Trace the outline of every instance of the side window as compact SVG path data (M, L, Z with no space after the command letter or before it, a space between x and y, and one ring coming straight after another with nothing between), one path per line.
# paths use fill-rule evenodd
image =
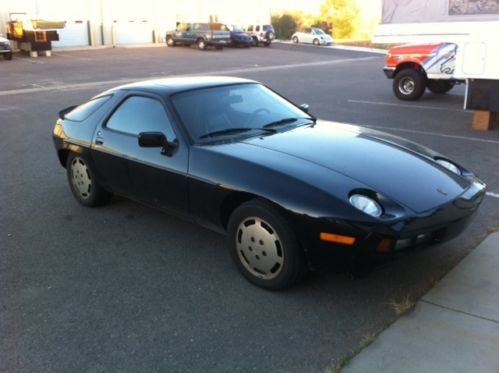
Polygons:
M108 120L106 124L107 128L134 135L138 135L141 132L160 132L164 133L169 141L173 141L176 137L164 108L160 101L151 98L139 96L131 96L124 101L112 115Z
M258 24L255 29L255 31L259 32L260 31L260 27Z
M248 32L252 32L253 30L253 26L252 25L248 27L247 30Z

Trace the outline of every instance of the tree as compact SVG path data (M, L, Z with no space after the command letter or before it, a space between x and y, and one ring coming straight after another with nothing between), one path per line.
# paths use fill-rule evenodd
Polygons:
M297 30L297 24L293 15L285 13L281 15L272 15L271 22L274 28L276 33L276 37L279 39L290 39L292 34Z
M356 0L325 0L321 8L321 13L320 20L332 25L333 38L337 39L343 39L352 37L356 26L360 10Z

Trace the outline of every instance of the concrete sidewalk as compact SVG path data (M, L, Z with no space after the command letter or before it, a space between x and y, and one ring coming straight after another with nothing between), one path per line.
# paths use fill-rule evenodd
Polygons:
M483 241L477 248L466 257L430 291L418 302L414 310L407 315L402 317L379 335L375 341L356 356L341 371L346 373L361 372L499 372L499 232L496 232Z

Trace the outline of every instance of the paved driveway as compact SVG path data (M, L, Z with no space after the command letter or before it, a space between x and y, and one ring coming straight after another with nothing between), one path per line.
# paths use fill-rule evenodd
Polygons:
M401 103L392 96L390 83L381 72L383 59L381 55L277 44L272 47L201 52L193 48L137 48L55 52L52 58L32 59L16 56L13 61L1 61L0 92L0 171L0 370L11 371L264 371L317 371L333 364L358 346L363 338L377 332L396 318L390 302L421 295L481 241L488 231L499 228L499 160L499 130L483 133L471 131L471 114L461 111L463 86L443 97L427 94L418 103ZM222 236L119 197L105 208L88 209L78 205L69 191L64 170L59 165L52 146L51 131L58 110L82 101L119 82L169 75L204 73L232 75L260 80L296 102L311 104L311 112L322 118L381 128L437 149L478 173L488 184L490 193L469 229L453 242L396 259L365 278L352 279L343 267L309 277L302 285L285 292L268 292L250 285L238 274L230 259Z

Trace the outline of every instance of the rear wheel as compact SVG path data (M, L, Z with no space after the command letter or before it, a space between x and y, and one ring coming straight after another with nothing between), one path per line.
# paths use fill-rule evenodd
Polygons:
M401 100L416 100L420 98L424 92L426 85L426 78L423 73L412 68L405 68L397 73L394 79L393 84L393 91L397 98Z
M166 41L167 46L172 47L176 46L176 43L171 36L167 36Z
M299 40L297 36L294 36L292 39L293 43L298 44L299 42Z
M258 46L259 42L257 37L253 36L252 39L253 37L253 46L256 46L254 47Z
M439 94L444 94L451 90L454 86L455 85L455 81L449 80L428 80L427 83L427 87L432 93Z
M318 39L314 39L313 42L313 44L317 46L321 44L320 43Z
M84 156L72 152L67 159L67 176L71 190L76 199L83 205L92 207L107 204L112 197L112 193L108 192L97 183L94 173L91 168L88 161Z
M245 203L237 208L231 215L228 226L228 239L231 256L242 275L253 284L271 290L283 289L292 285L299 281L306 272L306 268L303 251L283 214L280 210L264 200L256 199Z

